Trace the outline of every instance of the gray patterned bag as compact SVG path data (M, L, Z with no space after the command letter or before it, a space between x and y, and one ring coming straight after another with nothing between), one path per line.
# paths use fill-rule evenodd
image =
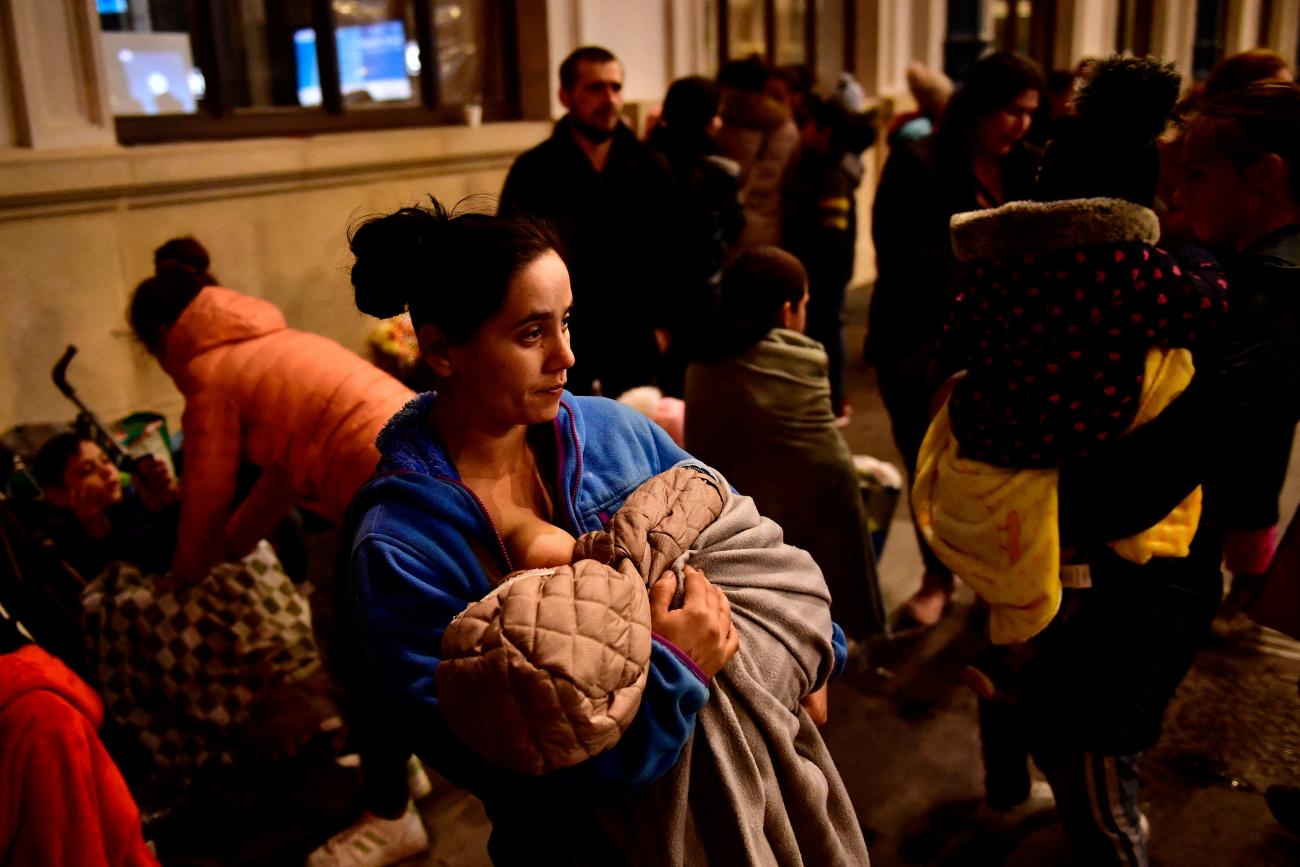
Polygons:
M157 579L126 563L115 562L87 586L82 596L87 639L107 714L133 734L153 756L159 769L187 772L209 760L229 762L258 703L283 687L300 682L321 668L307 601L286 575L269 544L263 540L252 554L237 562L220 564L198 585L156 589Z

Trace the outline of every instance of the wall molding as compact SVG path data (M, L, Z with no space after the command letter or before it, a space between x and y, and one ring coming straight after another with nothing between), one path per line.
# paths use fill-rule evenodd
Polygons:
M18 150L0 156L0 221L97 210L120 206L124 201L131 207L186 200L223 198L367 183L410 176L456 174L505 169L523 151L550 135L550 123L520 122L487 125L479 128L438 128L324 135L305 139L271 139L142 146L91 151L50 153Z

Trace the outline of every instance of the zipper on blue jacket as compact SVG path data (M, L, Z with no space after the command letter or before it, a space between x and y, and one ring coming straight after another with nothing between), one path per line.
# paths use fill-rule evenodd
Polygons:
M502 557L506 573L514 571L513 563L502 537L485 505L475 492L460 480L441 474L437 478L460 488L469 494L479 509L482 516L491 530L498 545L498 550Z

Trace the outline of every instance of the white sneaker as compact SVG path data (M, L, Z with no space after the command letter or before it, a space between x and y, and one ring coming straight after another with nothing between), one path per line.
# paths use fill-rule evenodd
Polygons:
M428 848L428 837L420 817L410 803L405 813L396 819L384 819L367 812L351 826L335 835L308 856L306 867L384 867L403 860Z
M407 764L408 784L410 796L413 801L419 801L432 793L433 786L419 758L413 755L408 758Z

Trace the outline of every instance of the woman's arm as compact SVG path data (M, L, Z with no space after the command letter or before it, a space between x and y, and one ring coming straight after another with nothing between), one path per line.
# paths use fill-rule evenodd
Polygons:
M1059 483L1059 521L1063 544L1075 546L1126 538L1157 524L1207 478L1213 477L1224 451L1222 420L1211 372L1195 376L1190 386L1154 419L1085 458L1073 458L1061 467Z
M278 467L269 467L264 469L246 498L241 502L225 525L221 541L222 556L226 559L238 559L248 555L262 539L268 538L280 522L285 518L297 502L287 474Z
M198 395L187 402L182 421L182 429L185 433L184 466L181 482L181 517L173 569L177 578L186 583L196 583L206 577L221 557L221 544L236 492L236 477L240 461L242 441L238 406L221 398Z

